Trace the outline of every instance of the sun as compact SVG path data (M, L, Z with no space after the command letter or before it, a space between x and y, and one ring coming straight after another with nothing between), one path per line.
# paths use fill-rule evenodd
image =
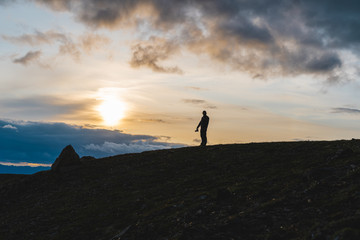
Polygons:
M111 95L112 96L107 96L103 97L103 101L97 108L97 110L101 116L103 120L105 125L110 126L114 126L118 124L120 120L124 118L125 112L125 106L124 102L120 100L117 96Z

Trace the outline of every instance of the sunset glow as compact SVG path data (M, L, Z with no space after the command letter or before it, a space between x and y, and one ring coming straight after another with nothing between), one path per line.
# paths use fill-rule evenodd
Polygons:
M125 103L119 99L116 95L110 95L108 96L104 96L104 99L103 99L101 104L97 107L97 110L101 116L103 120L105 125L110 126L116 126L122 120L125 115Z

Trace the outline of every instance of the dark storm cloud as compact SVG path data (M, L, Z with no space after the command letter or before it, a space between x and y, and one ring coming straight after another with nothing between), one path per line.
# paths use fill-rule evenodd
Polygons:
M270 44L274 39L269 30L266 26L258 26L253 23L252 23L246 18L242 16L240 17L236 17L235 19L231 19L218 27L223 31L224 35L232 36L236 36L238 38L239 42L250 41L258 42L266 44Z
M305 67L310 71L315 72L327 72L333 70L333 69L341 67L342 63L338 55L334 53L328 53L313 59L306 63Z
M352 46L358 47L360 40L360 14L359 16L360 8L360 2L355 0L347 0L343 1L333 0L325 0L309 1L311 0L302 2L301 6L304 10L305 19L308 25L318 29L322 29L329 38L328 45L334 45L341 48L346 48Z
M332 111L333 109L333 113L341 113L356 114L360 114L360 110L359 109L347 108L333 108Z
M80 156L88 155L98 157L103 157L118 154L168 148L182 146L158 141L157 137L146 135L134 135L126 134L116 130L94 129L89 129L61 123L27 122L20 121L0 120L0 162L8 164L12 163L16 164L33 163L52 164L63 148L71 143Z
M14 63L18 63L23 65L27 65L32 62L37 61L40 57L42 53L41 52L41 51L30 51L23 56L24 57L17 58L13 60Z
M253 76L264 77L275 74L290 75L308 74L321 75L330 79L336 78L335 71L343 70L344 62L339 51L346 49L351 49L359 56L360 30L360 3L356 1L350 1L322 0L318 1L306 0L216 0L127 0L123 1L103 0L69 0L65 1L51 0L36 0L56 10L71 11L78 20L89 26L96 28L104 27L112 29L124 27L136 27L141 19L150 22L151 30L158 30L153 34L165 36L176 35L167 40L176 42L179 49L188 49L197 54L207 54L213 59L224 63L237 70L250 72ZM146 66L156 71L173 70L178 69L165 69L158 65L158 58L167 59L166 55L170 56L178 53L174 51L165 52L161 49L146 47L139 45L133 48L134 54L131 62L133 67ZM133 57L139 54L141 57Z

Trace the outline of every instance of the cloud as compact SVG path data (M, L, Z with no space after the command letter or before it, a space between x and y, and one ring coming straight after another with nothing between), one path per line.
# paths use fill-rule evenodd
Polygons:
M137 44L132 47L133 55L130 64L132 67L136 68L144 66L149 68L156 72L169 73L174 73L181 74L184 72L177 67L164 67L159 65L159 61L165 60L175 51L176 47L168 42L162 42L155 45L148 44L146 45L141 44Z
M48 45L59 44L59 55L65 55L67 54L71 56L76 60L79 60L81 54L78 45L73 42L72 38L65 34L53 31L49 31L45 32L35 31L35 34L25 34L18 36L10 36L2 35L2 38L7 41L17 44L25 45L38 46L46 44Z
M311 59L305 64L305 68L313 72L327 72L340 67L342 66L342 62L339 57L336 53L327 53L322 55Z
M208 89L200 87L189 86L184 88L187 88L185 89L191 90L200 91L204 91L208 90Z
M110 44L110 39L101 35L97 34L89 33L87 33L79 37L79 44L83 50L87 53L91 53L93 50L101 48L102 46Z
M137 120L133 119L127 119L130 121L135 121L149 123L166 123L168 122L162 119L148 119L144 118L146 119L135 119Z
M345 61L340 52L347 49L353 51L359 56L360 30L360 3L353 1L340 2L335 0L301 1L276 0L272 1L262 0L219 0L207 1L199 0L189 1L167 0L143 0L123 1L101 0L32 0L47 6L56 11L68 11L74 14L75 18L86 25L95 28L105 28L112 29L137 27L139 23L146 21L150 27L148 35L152 35L158 39L165 38L179 50L186 49L198 54L206 54L212 59L230 66L235 70L247 72L253 76L264 78L274 75L294 75L309 74L328 78L347 75L337 72L344 71ZM168 68L160 66L158 62L164 60L177 53L177 51L169 51L156 45L157 41L146 39L150 41L133 47L134 53L130 64L135 67L146 66L154 71L165 72L179 72L178 67Z
M195 105L199 105L203 107L204 108L212 109L216 109L217 108L216 106L211 104L204 100L198 99L183 99L182 101L185 103Z
M10 125L18 131L10 131L6 128L0 127L0 164L4 165L21 166L48 166L53 163L64 147L69 144L73 146L80 156L86 156L90 155L98 158L113 155L126 153L169 148L184 146L180 144L173 144L159 141L163 138L146 135L135 135L127 134L117 130L95 129L84 128L79 126L70 125L63 123L30 122L25 121L0 120L0 126Z
M41 171L49 170L51 168L49 167L42 167L40 166L36 167L26 166L22 166L4 165L0 164L0 173L3 174L32 174Z
M58 55L67 55L71 56L74 60L79 61L83 52L89 54L95 50L100 48L109 44L110 42L109 38L98 34L92 33L85 33L81 35L76 38L68 34L63 33L51 30L43 32L37 30L32 34L25 34L18 36L13 36L1 35L2 39L11 43L21 45L39 46L46 45L58 45Z
M274 39L268 28L265 24L256 24L256 22L251 20L245 16L239 15L228 21L223 22L219 27L220 27L224 35L231 37L235 36L241 42L255 42L262 43L266 44L273 43Z
M24 65L28 65L28 64L38 60L40 57L42 53L41 51L30 51L22 57L14 59L13 61L14 63L18 63Z
M358 13L360 9L360 3L356 1L347 1L343 2L334 0L327 1L323 0L317 1L307 1L301 4L307 24L308 25L316 29L321 29L325 32L322 35L327 38L328 42L327 44L335 47L346 48L358 45L360 40L360 34L358 30L360 26L360 17Z
M97 104L96 100L92 99L76 99L66 98L62 96L48 96L34 96L19 98L9 98L5 101L0 102L1 109L6 109L7 113L15 116L19 113L24 114L33 119L46 119L54 117L62 118L76 114L78 117L82 116L87 117L81 120L94 120L94 116L98 115L92 107Z
M145 151L150 150L164 149L168 149L172 147L167 144L158 143L156 144L146 141L139 141L132 143L127 144L123 143L120 143L108 142L107 141L100 145L92 144L90 144L83 147L87 150L103 152L109 154L115 154L119 152L126 153L133 153Z
M355 114L360 114L360 110L359 109L347 108L332 108L334 114L335 113L340 113Z
M186 103L197 104L203 104L207 102L205 100L195 99L184 99L182 100Z
M8 129L17 130L17 128L16 127L11 125L12 124L8 124L6 125L5 125L1 128Z
M52 164L35 163L23 162L14 163L10 162L1 162L0 160L0 165L7 166L25 167L51 167Z
M49 31L45 32L35 31L35 33L33 34L25 34L18 36L12 36L2 35L2 38L7 41L17 44L27 44L33 46L38 46L44 44L51 44L57 41L64 42L69 41L67 36L65 34L53 31Z

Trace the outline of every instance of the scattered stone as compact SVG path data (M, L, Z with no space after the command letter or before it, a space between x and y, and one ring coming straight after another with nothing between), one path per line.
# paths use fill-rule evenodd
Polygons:
M118 234L112 238L110 239L113 240L120 240L123 235L131 228L131 225L128 226L122 231Z
M81 166L81 162L79 156L71 145L67 145L62 151L59 156L52 165L51 168L52 171L64 171L73 169L78 167Z
M202 195L198 198L201 200L205 200L207 197L207 195Z
M203 213L201 209L199 209L196 213L196 215L201 215Z

